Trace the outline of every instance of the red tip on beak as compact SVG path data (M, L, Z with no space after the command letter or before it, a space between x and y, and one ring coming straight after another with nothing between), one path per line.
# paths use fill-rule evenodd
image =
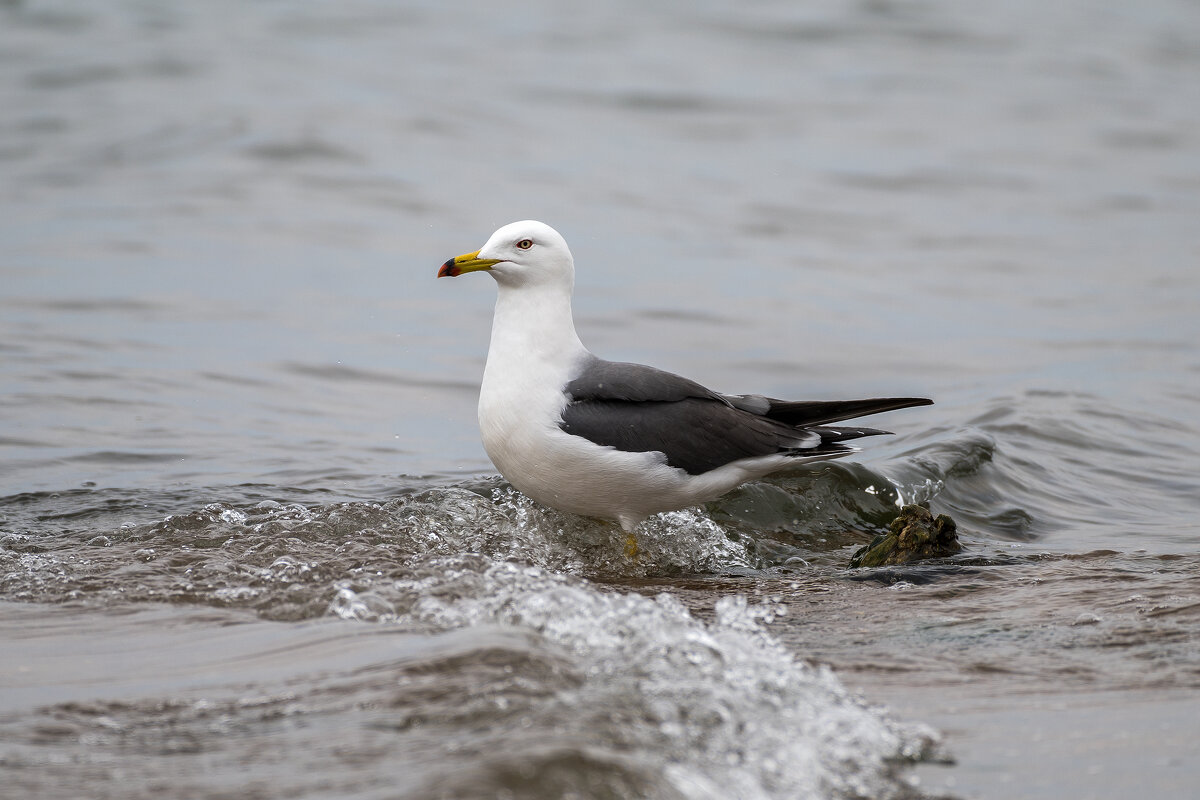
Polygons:
M449 259L443 264L439 270L437 277L456 277L460 275L460 270L456 265L454 259Z

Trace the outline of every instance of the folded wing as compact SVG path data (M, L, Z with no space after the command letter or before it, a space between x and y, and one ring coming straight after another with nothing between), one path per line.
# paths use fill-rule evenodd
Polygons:
M786 402L759 396L724 396L711 391L694 381L644 365L610 362L592 357L565 388L569 399L559 426L566 432L621 451L662 453L667 463L696 476L736 460L781 454L799 456L837 456L854 450L843 442L862 437L888 433L874 428L830 427L823 424L887 410L929 404L929 400L914 398L886 398L857 401Z

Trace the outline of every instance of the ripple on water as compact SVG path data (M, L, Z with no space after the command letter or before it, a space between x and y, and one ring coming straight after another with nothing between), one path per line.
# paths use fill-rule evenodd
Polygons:
M150 753L164 758L134 769L167 769L175 755L204 752L222 769L233 767L227 739L311 738L312 718L335 728L360 709L371 709L365 751L353 737L343 746L369 762L437 752L437 770L413 768L409 796L510 792L515 797L552 797L551 789L667 797L899 797L911 794L896 764L928 756L935 742L930 732L898 725L852 699L830 672L802 663L766 631L765 624L787 611L777 602L750 603L736 595L718 598L709 620L701 620L670 594L649 597L602 588L570 571L616 569L623 537L618 528L547 512L505 488L484 491L452 488L421 491L386 503L340 503L318 506L266 501L251 505L210 504L196 511L109 532L102 542L82 531L36 553L33 535L10 535L1 551L4 598L25 600L70 600L116 608L155 600L251 609L275 621L332 616L430 638L437 653L292 683L284 695L250 702L231 688L215 688L198 698L54 706L12 735L25 741L91 742L91 759ZM748 552L699 511L660 516L645 532L643 571L703 573L747 562ZM319 758L328 756L329 742L310 742Z
M0 509L15 517L0 552L0 563L14 565L21 555L38 552L46 561L10 569L0 583L5 598L44 601L87 598L90 602L179 601L251 607L270 618L307 618L325 613L333 592L344 584L355 591L404 576L420 561L469 553L581 575L693 574L751 567L752 556L746 545L729 537L719 525L698 510L675 512L655 518L642 530L642 558L635 564L623 558L623 534L618 526L566 515L538 506L506 486L494 488L489 480L467 488L428 489L385 502L348 502L314 506L265 500L252 505L217 503L150 523L128 523L97 538L97 518L120 519L131 498L111 497L97 503L96 493L36 494L10 497Z

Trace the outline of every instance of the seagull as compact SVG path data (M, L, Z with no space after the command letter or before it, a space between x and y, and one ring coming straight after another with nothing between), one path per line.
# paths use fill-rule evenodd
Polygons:
M695 506L721 496L745 482L804 463L841 457L858 451L846 441L889 432L859 427L831 427L830 423L892 410L931 404L926 398L884 398L843 401L784 401L758 395L723 395L686 378L646 365L606 361L587 351L576 332L572 315L574 260L566 241L557 231L542 222L527 220L508 224L495 231L481 249L447 260L438 270L438 278L487 271L499 285L490 343L479 396L478 417L484 448L501 475L521 492L537 502L566 512L618 522L626 535L626 554L637 558L637 525L653 514Z

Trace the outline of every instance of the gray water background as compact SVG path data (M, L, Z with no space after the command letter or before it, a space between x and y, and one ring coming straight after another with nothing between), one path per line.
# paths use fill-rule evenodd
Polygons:
M171 664L195 660L169 630L219 635L232 624L305 640L311 624L340 642L342 618L380 620L410 634L422 616L402 610L417 575L441 581L446 566L397 569L386 529L409 544L442 536L428 553L483 552L469 597L536 596L560 578L598 604L665 590L687 606L699 631L722 631L713 603L737 593L791 608L764 633L797 658L831 665L843 682L943 730L960 767L920 767L922 777L977 796L1127 796L1131 790L1183 797L1197 781L1200 447L1200 11L1192 3L964 3L544 4L45 3L0 5L0 503L6 630L33 643L2 658L8 687L25 697L6 706L8 761L36 789L63 794L92 767L45 769L94 745L137 777L121 789L220 792L246 765L158 771L135 742L173 701L144 699L128 715L62 711L81 698L124 697L126 666L85 667L79 627L138 654L181 648ZM676 370L720 390L818 399L891 394L933 396L938 405L879 418L897 437L872 442L857 461L758 484L648 534L649 563L628 570L603 549L604 532L523 504L494 480L473 420L495 289L485 276L435 281L441 260L479 247L495 227L518 218L540 218L564 232L577 258L576 326L595 353ZM928 499L960 520L969 555L955 566L853 579L841 567L901 499ZM332 668L304 644L244 677L252 688ZM254 767L264 776L311 746L296 730ZM339 548L346 518L377 535L370 557ZM359 753L360 792L369 797L393 762ZM349 796L321 786L328 763L276 792ZM150 680L140 695L172 699L200 679ZM797 790L759 763L756 781L775 797ZM437 705L421 708L446 726L433 749L464 734ZM202 754L222 733L197 722L188 734ZM551 576L497 578L514 558ZM201 685L242 681L217 658ZM194 577L204 547L221 556L202 582ZM583 792L589 770L564 767L565 785ZM452 640L480 620L433 623ZM487 677L467 670L464 692L490 692ZM537 624L487 617L510 637ZM647 745L651 772L679 756ZM40 734L48 716L71 717L59 734ZM310 534L278 543L297 524Z

